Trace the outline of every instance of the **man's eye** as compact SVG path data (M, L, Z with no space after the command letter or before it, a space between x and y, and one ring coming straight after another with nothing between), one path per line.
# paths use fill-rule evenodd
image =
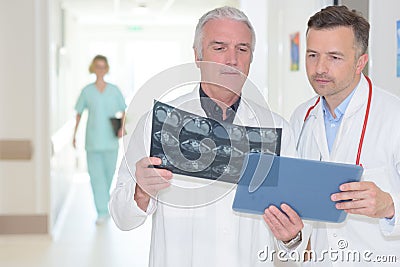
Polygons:
M249 48L244 46L245 47L239 47L239 51L244 52L248 52L249 50Z
M224 50L224 47L222 46L217 46L213 48L215 51L220 51Z

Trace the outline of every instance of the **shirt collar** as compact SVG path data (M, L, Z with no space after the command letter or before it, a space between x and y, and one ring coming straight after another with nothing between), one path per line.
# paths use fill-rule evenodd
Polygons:
M207 116L215 119L215 113L219 108L219 107L203 90L200 83L199 89L200 99L201 105ZM234 115L237 111L241 100L241 95L236 102L231 105L228 109L232 109L233 113L232 115L228 114L228 121L233 122Z
M339 106L335 108L334 112L336 116L336 118L334 118L329 109L327 105L327 103L324 97L322 99L322 107L324 114L325 117L331 121L339 121L345 112L358 86L357 86L342 102Z

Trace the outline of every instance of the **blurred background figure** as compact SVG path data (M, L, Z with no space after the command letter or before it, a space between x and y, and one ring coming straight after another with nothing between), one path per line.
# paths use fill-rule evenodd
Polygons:
M76 113L76 121L73 139L73 146L76 147L76 135L83 111L87 108L88 114L85 142L85 146L87 161L87 166L95 204L97 213L97 217L96 224L101 224L106 221L109 216L108 208L109 192L116 166L119 145L118 138L122 137L124 131L122 122L118 128L113 127L112 121L119 113L119 117L123 122L125 115L125 111L126 105L123 96L118 87L105 81L104 76L109 72L109 66L107 58L101 55L97 55L93 59L89 67L89 72L96 74L96 81L85 86L82 90L75 106Z

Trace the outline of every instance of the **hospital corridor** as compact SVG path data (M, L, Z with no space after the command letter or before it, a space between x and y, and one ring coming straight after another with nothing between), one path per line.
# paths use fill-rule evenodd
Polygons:
M370 24L369 45L364 55L368 60L362 72L371 79L374 85L400 97L400 0L0 0L0 267L143 267L157 265L157 259L176 260L179 251L169 258L166 239L174 234L168 233L165 236L153 236L155 227L159 231L165 226L185 229L187 236L206 239L207 235L194 232L178 212L163 221L148 198L145 207L133 214L140 219L136 222L124 208L139 207L132 197L132 203L119 202L111 210L121 228L140 226L131 230L120 230L109 215L107 194L99 195L94 180L90 178L100 168L107 169L107 183L111 183L111 193L118 185L123 188L119 201L138 187L132 190L122 186L131 185L128 178L123 182L119 178L123 176L133 179L133 174L121 168L123 174L117 174L136 125L144 112L150 111L160 96L180 96L180 93L192 91L199 81L184 81L172 88L177 95L160 94L174 77L168 76L169 72L192 64L197 74L204 70L195 61L202 57L196 52L203 35L195 32L200 17L208 11L227 6L244 12L253 26L248 25L244 32L255 30L255 41L251 34L251 42L238 42L242 48L236 51L248 55L244 69L249 73L241 82L254 88L259 101L287 121L300 104L316 96L306 72L307 23L311 15L328 6L346 5L360 11ZM226 241L224 234L233 224L215 229L214 243ZM144 141L150 136L158 140L161 148L169 137L160 132L141 136ZM197 261L202 250L209 247L188 242ZM232 107L230 119L234 120L241 99L246 97L246 91ZM228 146L213 150L228 158L231 153ZM188 153L194 154L200 149L197 142L187 145ZM203 229L211 222L206 219L197 221L196 227ZM227 166L207 167L225 174ZM160 125L164 115L170 116L169 108L159 114ZM214 38L208 48L225 43ZM189 133L195 135L207 130L211 137L212 127ZM153 257L155 247L162 251L163 257ZM194 117L186 114L176 120L182 122ZM87 135L100 136L89 144ZM172 137L169 144L184 146ZM239 67L231 73L232 77L242 71ZM154 211L141 226L140 220ZM225 213L233 215L232 204ZM219 110L217 105L210 107L216 114ZM102 99L91 106L91 99ZM157 80L161 77L169 79L165 83ZM282 120L281 130L289 124ZM180 243L186 236L172 241ZM179 78L190 76L179 72ZM200 96L206 95L200 86ZM313 121L317 109L311 112ZM125 117L125 125L118 124ZM239 236L247 240L246 233ZM97 111L95 119L90 114ZM306 141L310 131L305 131ZM200 127L197 120L193 127ZM161 157L164 165L166 157Z
M138 266L147 266L150 241L151 218L143 226L134 230L125 232L118 229L111 219L100 225L95 225L96 216L91 194L89 179L87 173L77 173L74 178L72 187L64 208L51 237L44 235L6 235L0 236L0 267L84 267L115 266L119 267Z

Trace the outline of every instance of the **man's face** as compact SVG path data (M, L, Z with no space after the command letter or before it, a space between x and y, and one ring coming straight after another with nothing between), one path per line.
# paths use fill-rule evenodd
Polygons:
M352 29L348 27L338 27L331 29L326 29L322 30L310 29L307 35L306 68L307 74L309 81L316 93L326 98L329 103L329 99L336 99L339 103L345 99L357 85L359 81L359 75L367 62L369 56L365 55L356 58L357 53L354 36Z
M214 77L211 79L222 83L223 86L228 87L241 87L249 72L252 54L251 47L252 36L249 28L245 23L227 19L215 19L209 21L204 25L203 32L202 46L203 48L202 55L203 55L202 59L197 58L197 53L196 56L196 61L205 61L218 63L222 65L212 67L208 66L206 71L201 66L203 75L211 75L202 78Z

